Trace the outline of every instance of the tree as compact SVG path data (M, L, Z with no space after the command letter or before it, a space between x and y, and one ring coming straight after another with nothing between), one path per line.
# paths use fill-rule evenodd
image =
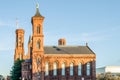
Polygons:
M21 76L21 63L24 61L19 59L15 61L13 66L12 69L11 74L10 72L11 76L11 80L20 80Z
M96 78L97 76L97 80L120 80L120 75L119 77L120 74L113 75L112 73L108 72L103 74L102 73L97 75Z

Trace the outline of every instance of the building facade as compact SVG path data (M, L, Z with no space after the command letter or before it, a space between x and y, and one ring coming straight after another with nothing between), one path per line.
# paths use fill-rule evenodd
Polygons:
M104 66L106 67L101 67L96 69L96 73L98 74L105 73L114 73L119 74L120 72L120 66Z
M28 44L28 54L26 55L24 55L24 30L22 29L17 29L16 32L16 47L15 51L14 60L20 59L24 59L25 60L22 64L22 79L25 80L96 80L96 56L94 52L90 49L88 45L82 46L67 46L66 44L66 40L62 38L58 40L58 45L56 46L44 46L44 40L43 27L44 17L41 15L37 5L36 10L36 14L32 17L31 21L32 25L32 35L29 39Z

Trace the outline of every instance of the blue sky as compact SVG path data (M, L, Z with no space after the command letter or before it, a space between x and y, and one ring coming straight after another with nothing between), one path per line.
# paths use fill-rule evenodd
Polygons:
M16 18L18 18L19 26L19 28L21 28L25 29L25 51L27 54L27 46L28 38L32 33L31 17L35 14L36 8L35 9L37 1L39 4L39 9L41 14L45 17L44 24L44 32L45 40L44 44L47 45L57 45L57 42L59 38L66 38L67 42L67 45L83 45L87 42L90 48L95 52L97 57L96 62L97 67L100 67L108 65L120 65L120 53L119 49L120 33L120 0L28 0L1 0L0 3L0 55L0 74L1 74L5 76L9 74L12 66L13 65L13 61L15 45L15 30L17 29L16 24Z

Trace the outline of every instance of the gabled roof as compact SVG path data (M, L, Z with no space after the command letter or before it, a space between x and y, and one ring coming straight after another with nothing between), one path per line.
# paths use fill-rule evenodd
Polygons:
M47 54L96 54L87 46L45 46L44 49L44 53Z

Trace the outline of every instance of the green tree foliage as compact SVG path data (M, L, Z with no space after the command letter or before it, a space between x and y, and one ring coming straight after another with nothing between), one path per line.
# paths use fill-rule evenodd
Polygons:
M20 80L21 76L21 64L23 61L24 60L19 60L19 59L15 61L13 66L12 69L11 74L10 72L11 76L11 80Z
M108 72L109 73L101 74L97 75L97 80L120 80L120 75L119 77L120 74L113 75L112 73Z

